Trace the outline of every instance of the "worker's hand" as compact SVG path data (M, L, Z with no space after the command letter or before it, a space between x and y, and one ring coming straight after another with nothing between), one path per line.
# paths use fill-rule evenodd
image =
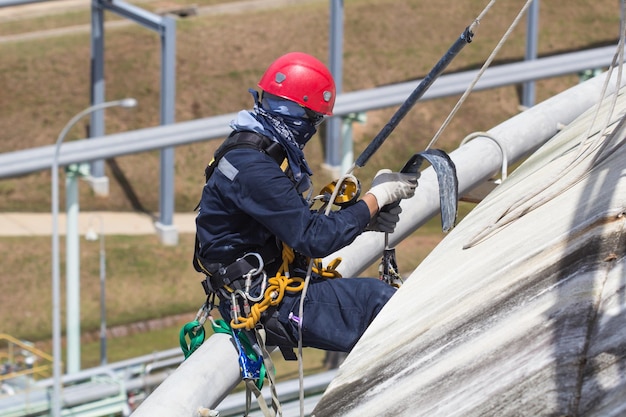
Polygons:
M417 184L417 180L420 174L410 173L412 174L393 172L388 169L379 170L374 178L370 189L368 193L373 195L377 199L378 208L382 209L385 205L393 203L402 199L410 198L414 195Z
M389 210L384 210L379 212L373 216L370 222L366 228L366 230L371 231L376 231L381 232L392 233L395 229L396 225L399 220L399 216L402 211L401 207L399 205L391 207Z

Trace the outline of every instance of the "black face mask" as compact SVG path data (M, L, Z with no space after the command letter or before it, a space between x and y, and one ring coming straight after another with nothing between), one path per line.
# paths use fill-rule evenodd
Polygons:
M303 148L316 131L315 127L307 117L304 108L293 102L272 96L266 96L260 103L258 93L254 90L249 90L255 101L253 116L263 127L266 132L270 132L273 137L282 145L286 152L292 178L297 190L301 193L311 186L309 177L313 174L304 157Z
M293 138L301 150L303 149L306 144L317 131L316 124L311 120L307 114L306 109L294 102L273 96L264 95L261 101L262 108L274 117L280 118L293 134Z

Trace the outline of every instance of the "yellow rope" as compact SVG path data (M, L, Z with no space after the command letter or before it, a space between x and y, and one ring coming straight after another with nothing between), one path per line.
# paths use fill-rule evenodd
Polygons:
M341 274L336 270L336 269L342 260L341 258L336 258L332 261L331 261L327 267L323 267L321 259L318 258L313 261L314 263L312 269L313 272L317 274L326 279L342 278Z
M302 291L304 287L304 279L299 277L290 277L289 266L295 258L294 250L283 243L282 258L282 263L276 275L268 279L268 285L265 291L263 300L251 306L250 312L247 317L240 317L236 319L232 319L230 325L232 329L242 329L253 330L260 319L262 314L270 307L279 305L282 301L286 292L290 292L294 293ZM324 268L320 259L314 259L316 265L313 270L318 274L324 278L340 278L341 276L336 269L342 259L338 258L330 263L328 267Z

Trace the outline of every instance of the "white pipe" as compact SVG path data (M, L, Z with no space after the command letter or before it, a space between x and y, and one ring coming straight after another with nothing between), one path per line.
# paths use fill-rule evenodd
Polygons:
M196 415L199 407L214 408L240 381L237 353L229 337L222 334L212 336L151 394L131 416L136 417L151 417L158 415L171 417ZM557 133L559 124L568 124L599 101L605 76L599 76L564 92L520 114L489 131L490 135L497 137L504 147L509 161L515 161L535 150ZM459 190L461 194L482 183L500 170L502 159L501 149L490 138L478 137L450 154L455 163L459 180ZM403 213L395 233L390 236L390 244L395 245L432 217L439 213L439 188L434 171L430 167L423 172L415 197L402 203ZM343 260L339 269L343 276L355 276L380 256L384 248L384 237L382 233L369 232L362 235L351 245L328 257L326 261L341 256Z
M488 131L489 136L497 138L499 144L494 143L490 137L477 137L449 154L456 166L459 183L459 195L463 195L480 185L500 171L502 164L502 151L506 152L506 158L509 163L514 163L536 150L559 131L559 125L567 125L583 113L601 100L600 96L606 76L606 73L573 87L523 112ZM422 171L414 198L401 201L402 213L394 234L389 235L389 243L392 248L433 217L439 214L439 188L434 170L430 167ZM370 265L380 258L385 246L383 233L367 232L360 236L349 246L324 259L324 264L337 257L341 257L342 261L337 270L345 277L357 276ZM606 95L616 91L615 75L609 84ZM401 169L402 163L391 169ZM384 145L378 152L385 152ZM626 83L622 79L622 86Z
M229 335L218 333L211 336L153 391L133 413L132 417L177 416L197 416L200 408L212 409L220 403L241 380L239 368L237 351Z

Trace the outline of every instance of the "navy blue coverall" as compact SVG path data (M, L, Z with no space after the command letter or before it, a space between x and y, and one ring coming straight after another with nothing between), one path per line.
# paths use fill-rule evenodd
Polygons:
M203 189L199 212L196 221L201 256L210 261L227 265L248 253L277 246L279 240L306 257L322 258L349 244L364 231L370 220L369 211L364 201L327 214L310 210L308 203L296 190L291 180L271 157L257 150L237 148L230 151L223 156ZM303 345L326 350L347 352L351 350L371 322L396 289L375 278L325 279L313 276L305 296L302 325ZM268 345L282 345L297 346L300 297L301 293L287 293L274 314L290 342L273 338L274 329L268 329ZM277 261L266 260L267 276L273 276L281 265L280 253L277 248ZM220 299L220 313L229 321L229 300Z

